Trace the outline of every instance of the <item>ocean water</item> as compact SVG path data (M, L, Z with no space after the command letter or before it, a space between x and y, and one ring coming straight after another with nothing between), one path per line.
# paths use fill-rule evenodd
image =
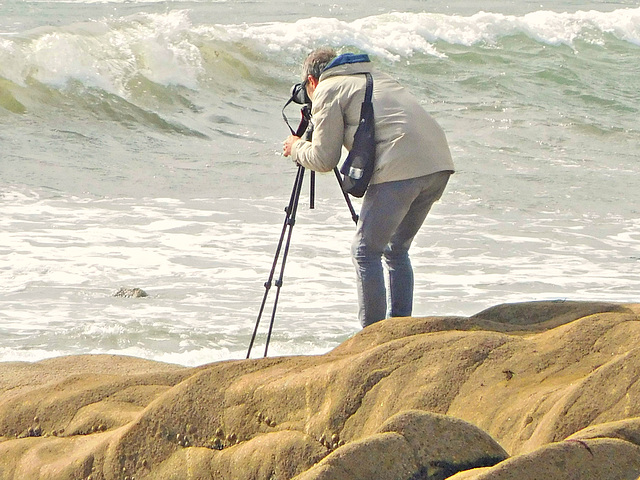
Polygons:
M32 361L67 354L114 353L190 365L245 357L280 234L297 167L279 154L288 130L280 114L306 53L320 45L369 53L378 68L391 74L411 89L447 132L457 169L442 200L436 205L411 250L416 277L415 315L469 315L499 303L538 300L640 301L640 8L635 1L428 1L424 0L329 2L214 0L161 2L148 0L0 0L0 361ZM310 210L307 185L303 190L275 319L269 355L323 354L359 331L349 246L354 227L334 176L317 175L315 208ZM261 356L276 287L269 296L252 356ZM143 288L148 298L113 297L120 287ZM295 105L285 112L295 125L300 117Z

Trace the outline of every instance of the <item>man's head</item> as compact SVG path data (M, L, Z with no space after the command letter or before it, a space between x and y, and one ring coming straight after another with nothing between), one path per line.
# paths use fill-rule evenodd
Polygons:
M302 81L306 80L308 76L312 76L318 80L324 68L338 55L333 48L327 47L322 47L311 52L306 59L303 65L302 74Z
M328 47L322 47L310 53L303 64L302 73L302 80L305 87L310 98L312 97L318 82L321 74L324 69L337 55L336 51L332 48Z

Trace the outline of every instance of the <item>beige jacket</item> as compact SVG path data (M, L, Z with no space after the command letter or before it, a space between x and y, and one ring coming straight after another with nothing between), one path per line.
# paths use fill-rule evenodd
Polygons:
M373 184L414 178L442 171L454 171L454 166L444 131L410 93L389 76L372 70L372 64L368 62L339 65L323 72L313 97L312 108L313 136L311 142L300 140L292 145L292 159L306 168L321 172L332 171L340 161L343 146L350 151L360 117L361 102L365 99L366 77L360 73L371 72L374 80L373 105L375 120L376 154L376 167L371 182Z

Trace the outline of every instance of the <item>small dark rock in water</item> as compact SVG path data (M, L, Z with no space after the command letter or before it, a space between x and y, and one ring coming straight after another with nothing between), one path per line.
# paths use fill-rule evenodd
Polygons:
M139 288L128 288L122 287L112 296L116 297L133 298L146 297L149 295L145 291Z

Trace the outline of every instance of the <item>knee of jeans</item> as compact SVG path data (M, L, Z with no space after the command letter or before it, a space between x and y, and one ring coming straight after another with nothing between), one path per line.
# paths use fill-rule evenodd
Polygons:
M366 260L375 259L380 259L382 255L382 251L377 251L358 239L357 239L352 242L351 249L351 256L354 262L359 263Z
M408 248L401 248L396 247L396 248L386 248L383 254L384 258L387 262L393 262L406 261L409 257Z
M409 253L407 250L399 251L384 251L384 259L387 264L391 264L406 263L409 261Z
M351 256L352 260L357 261L357 259L365 257L364 256L364 248L359 241L355 240L354 240L351 245Z

